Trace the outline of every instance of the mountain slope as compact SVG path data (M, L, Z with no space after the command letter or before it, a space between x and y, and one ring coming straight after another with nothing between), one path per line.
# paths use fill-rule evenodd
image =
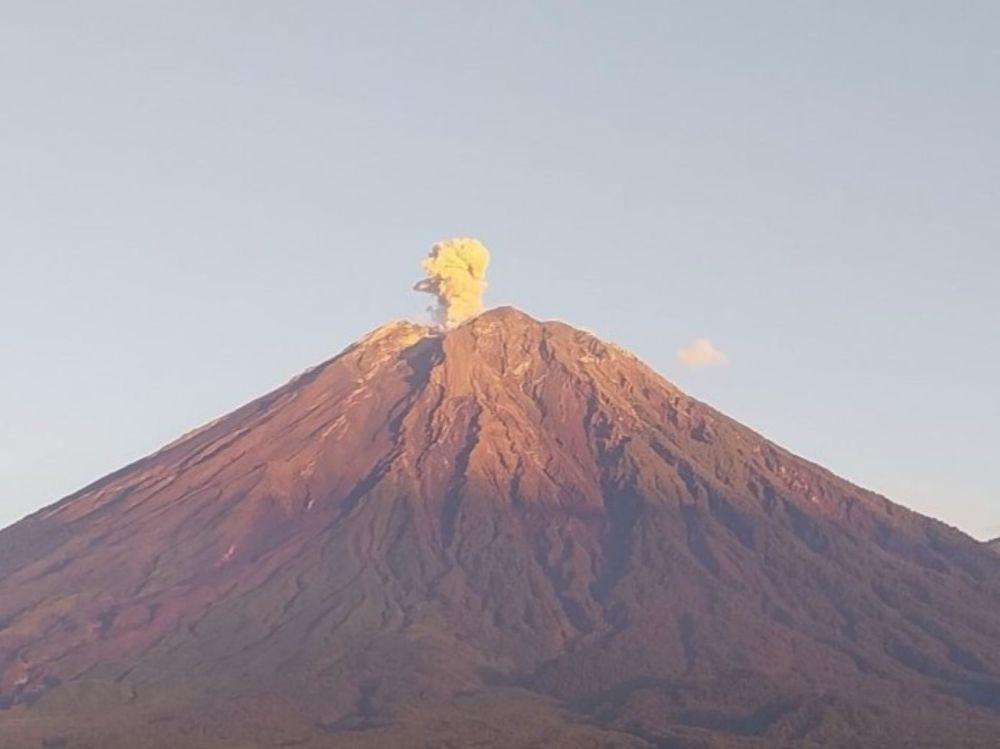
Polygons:
M0 733L27 747L45 740L106 746L428 745L482 741L485 745L738 746L994 746L1000 731L1000 571L992 553L965 535L843 481L681 393L629 354L572 328L501 307L442 335L409 322L387 325L287 385L0 533L0 707Z

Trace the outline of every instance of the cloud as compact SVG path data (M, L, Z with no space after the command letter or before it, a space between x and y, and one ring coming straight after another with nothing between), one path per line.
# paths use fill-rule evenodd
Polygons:
M728 364L728 357L714 346L708 338L698 338L687 346L680 348L677 352L677 359L691 369Z
M430 293L437 297L438 305L431 310L437 323L445 327L452 327L483 310L482 296L486 286L485 274L489 261L489 252L478 240L471 238L456 238L436 243L421 264L428 277L417 283L414 290Z

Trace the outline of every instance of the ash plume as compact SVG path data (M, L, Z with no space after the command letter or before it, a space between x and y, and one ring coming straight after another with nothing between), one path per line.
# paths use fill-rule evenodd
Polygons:
M428 277L414 285L414 290L434 294L437 298L438 306L430 308L436 322L443 327L453 327L483 310L482 296L486 287L485 274L489 261L489 251L475 238L460 237L439 242L433 245L428 255L421 264Z

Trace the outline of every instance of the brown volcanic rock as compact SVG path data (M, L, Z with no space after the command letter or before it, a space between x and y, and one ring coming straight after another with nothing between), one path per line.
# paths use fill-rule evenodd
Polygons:
M561 323L541 323L511 308L495 309L443 335L409 322L387 325L276 391L0 533L0 734L9 746L437 746L474 744L489 746L996 746L1000 736L1000 569L991 550L958 531L866 492L791 454L676 389L626 352Z

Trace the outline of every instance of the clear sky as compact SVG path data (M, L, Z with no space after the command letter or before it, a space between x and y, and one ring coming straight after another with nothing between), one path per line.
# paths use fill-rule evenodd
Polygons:
M833 471L983 538L1000 531L1000 149L1000 5L996 2L412 2L12 2L0 6L0 525L7 524L285 381L391 317L425 318L428 299L410 291L430 243L452 235L477 235L493 252L487 301L574 323L626 346L692 394ZM707 337L730 363L692 371L677 360L677 350Z

